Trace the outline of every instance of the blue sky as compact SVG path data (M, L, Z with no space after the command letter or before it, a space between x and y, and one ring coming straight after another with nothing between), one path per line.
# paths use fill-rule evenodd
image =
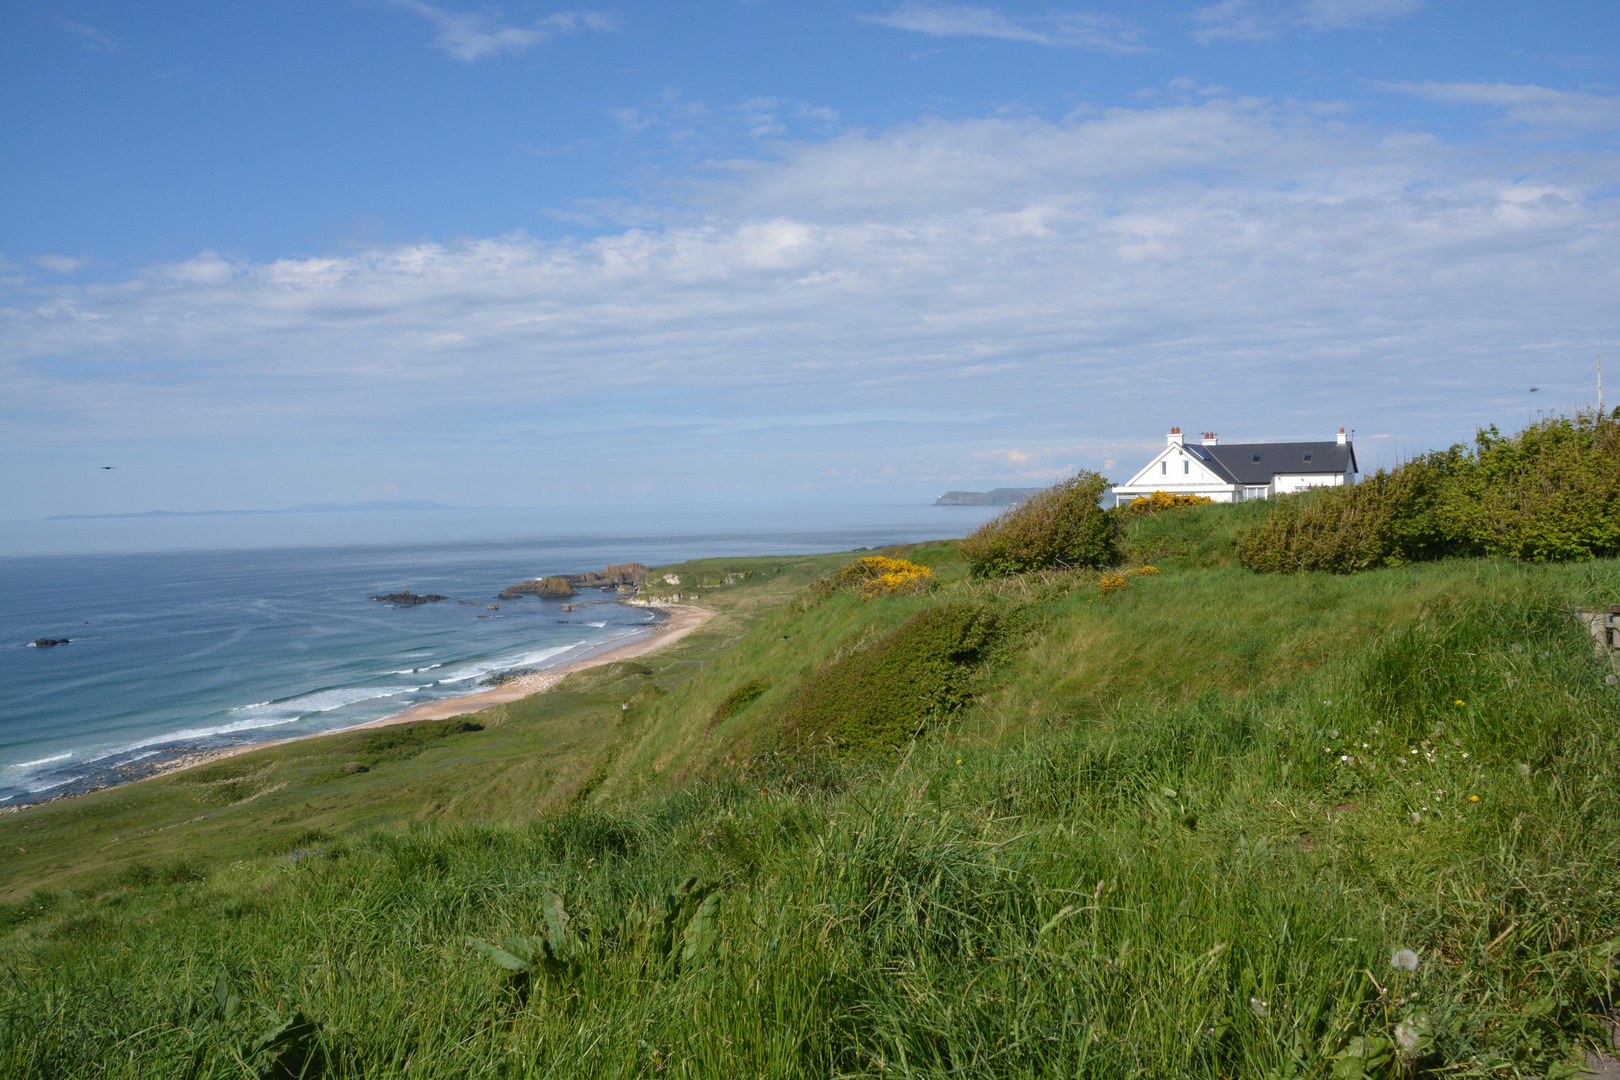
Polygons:
M1363 463L1385 461L1593 397L1592 356L1611 355L1611 396L1619 401L1620 8L1610 2L1513 4L1452 0L1226 0L1215 4L660 3L592 7L377 0L240 4L10 1L0 6L4 154L0 156L0 362L4 362L2 516L255 506L381 498L487 505L663 498L928 498L942 489L1040 483L1081 467L1125 479L1173 424L1234 439L1305 438L1354 427Z

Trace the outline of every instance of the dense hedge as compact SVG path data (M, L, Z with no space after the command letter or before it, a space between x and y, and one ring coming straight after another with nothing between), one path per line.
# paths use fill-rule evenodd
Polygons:
M1000 634L1000 619L994 610L975 603L950 603L926 609L877 642L833 661L806 679L786 726L801 750L829 749L858 754L891 750L913 739L932 719L947 714L965 702L970 694L970 666L983 658Z
M1238 534L1235 542L1239 561L1248 569L1264 572L1319 570L1342 573L1454 555L1500 555L1535 561L1562 561L1620 554L1620 409L1612 416L1549 417L1512 436L1502 436L1494 426L1479 431L1473 450L1458 445L1420 457L1390 471L1381 470L1361 484L1277 499L1265 521Z
M1096 472L1082 471L1071 479L1049 487L1025 503L1001 514L958 543L958 549L977 578L995 577L1054 567L1094 567L1112 565L1119 561L1117 517L1103 510L1099 502L1110 483Z

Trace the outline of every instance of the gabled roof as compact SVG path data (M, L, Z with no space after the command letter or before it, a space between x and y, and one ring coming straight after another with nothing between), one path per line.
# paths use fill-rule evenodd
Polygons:
M1187 447L1189 451L1200 451L1220 464L1219 471L1231 477L1237 483L1258 485L1270 483L1276 474L1340 474L1357 471L1352 444L1333 441L1311 442L1233 444Z

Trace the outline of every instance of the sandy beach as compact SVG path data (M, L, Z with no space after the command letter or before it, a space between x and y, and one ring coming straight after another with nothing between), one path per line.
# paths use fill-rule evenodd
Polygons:
M660 610L670 611L670 618L645 633L617 646L558 668L522 676L487 691L441 701L426 703L361 726L367 728L450 717L513 701L547 690L571 673L650 653L679 640L716 613L711 610L688 606L671 606Z
M717 612L692 606L658 605L659 610L668 611L670 618L618 645L592 654L558 668L525 675L486 691L424 704L346 731L450 717L474 712L548 690L571 673L654 652L681 639ZM332 731L226 749L185 754L127 782L136 783L272 746L332 735ZM0 815L20 812L64 798L74 798L91 792L78 792L35 803L0 808Z

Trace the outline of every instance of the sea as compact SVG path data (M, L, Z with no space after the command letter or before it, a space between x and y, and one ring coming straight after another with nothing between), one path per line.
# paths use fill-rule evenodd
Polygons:
M648 630L661 613L620 603L614 594L585 590L575 601L495 598L504 587L523 580L633 561L655 566L696 558L782 555L862 549L964 535L999 508L873 503L821 503L481 511L433 510L230 517L8 522L0 529L0 810L132 781L191 754L353 728L432 701L478 692L501 674L557 667ZM445 595L444 601L402 607L370 598L406 590ZM38 638L69 639L66 645L35 647Z

